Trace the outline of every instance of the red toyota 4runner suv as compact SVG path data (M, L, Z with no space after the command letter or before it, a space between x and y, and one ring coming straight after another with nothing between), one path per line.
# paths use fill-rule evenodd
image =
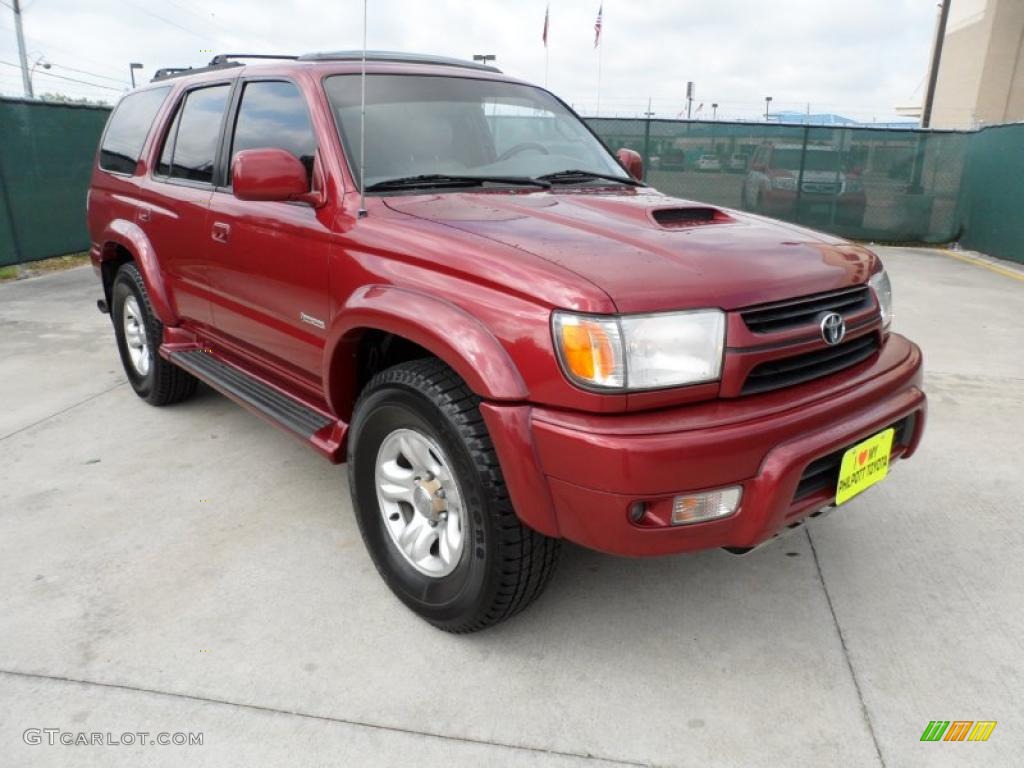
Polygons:
M877 256L862 246L764 218L663 196L643 183L640 156L625 149L615 155L553 94L473 63L403 54L371 54L365 65L365 142L361 142L361 54L335 52L254 64L220 56L203 70L166 71L119 102L102 137L88 199L91 251L128 379L140 397L156 406L188 398L200 380L302 440L333 462L346 461L355 515L370 555L388 586L413 610L442 630L478 630L517 613L539 595L554 569L561 539L619 555L662 555L718 547L743 552L883 479L892 460L910 457L921 439L926 408L919 348L893 332L890 283Z

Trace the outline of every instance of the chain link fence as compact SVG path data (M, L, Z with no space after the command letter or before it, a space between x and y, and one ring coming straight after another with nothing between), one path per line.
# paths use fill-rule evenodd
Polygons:
M1024 125L993 127L975 133L698 121L591 118L587 122L613 151L626 146L643 155L648 183L666 194L725 207L745 209L855 239L899 243L944 243L962 238L965 245L1006 258L1024 260L1024 224L1019 212L1024 205ZM14 264L87 249L84 203L96 147L110 109L0 98L0 265Z
M649 184L667 194L730 208L748 210L860 240L939 243L956 239L959 231L957 206L970 133L860 128L841 128L775 124L591 118L588 122L610 148L628 147L642 154Z

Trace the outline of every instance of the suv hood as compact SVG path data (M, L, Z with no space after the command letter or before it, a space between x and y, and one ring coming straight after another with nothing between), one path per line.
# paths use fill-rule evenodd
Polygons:
M756 216L668 197L647 189L614 193L599 191L507 193L452 193L389 198L384 202L394 211L447 226L539 256L575 273L604 290L620 312L646 312L714 306L727 310L831 290L865 282L875 268L876 256L867 249L809 230Z

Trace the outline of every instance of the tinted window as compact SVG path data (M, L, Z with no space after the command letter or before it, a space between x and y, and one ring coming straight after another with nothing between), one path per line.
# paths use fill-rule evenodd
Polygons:
M316 141L304 97L292 82L252 82L245 85L237 117L231 157L243 150L265 148L281 148L291 153L303 162L307 169L307 173L311 173L316 146Z
M133 173L147 135L157 112L169 92L169 87L141 91L128 95L119 104L112 115L103 138L100 155L100 167L107 170L125 173Z
M181 115L180 107L176 112L174 119L168 131L158 163L157 170L157 174L166 176L170 174L170 168L174 145L174 141L176 136Z
M188 94L165 140L158 171L162 168L169 177L212 183L215 158L221 124L229 92L229 86L225 85L194 90Z

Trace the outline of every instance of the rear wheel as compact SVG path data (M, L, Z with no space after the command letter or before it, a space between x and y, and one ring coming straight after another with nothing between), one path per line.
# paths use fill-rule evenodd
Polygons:
M478 407L479 400L453 371L437 359L426 359L395 366L375 376L358 401L349 436L348 473L354 508L363 539L381 576L399 599L430 623L448 632L472 632L491 626L521 611L541 594L555 568L560 542L521 525L512 507L492 444Z
M120 268L113 283L111 295L111 314L118 347L125 372L135 392L150 404L160 406L181 401L192 395L198 381L188 373L160 357L158 351L163 335L163 326L152 311L145 285L137 268L133 263L127 263Z

